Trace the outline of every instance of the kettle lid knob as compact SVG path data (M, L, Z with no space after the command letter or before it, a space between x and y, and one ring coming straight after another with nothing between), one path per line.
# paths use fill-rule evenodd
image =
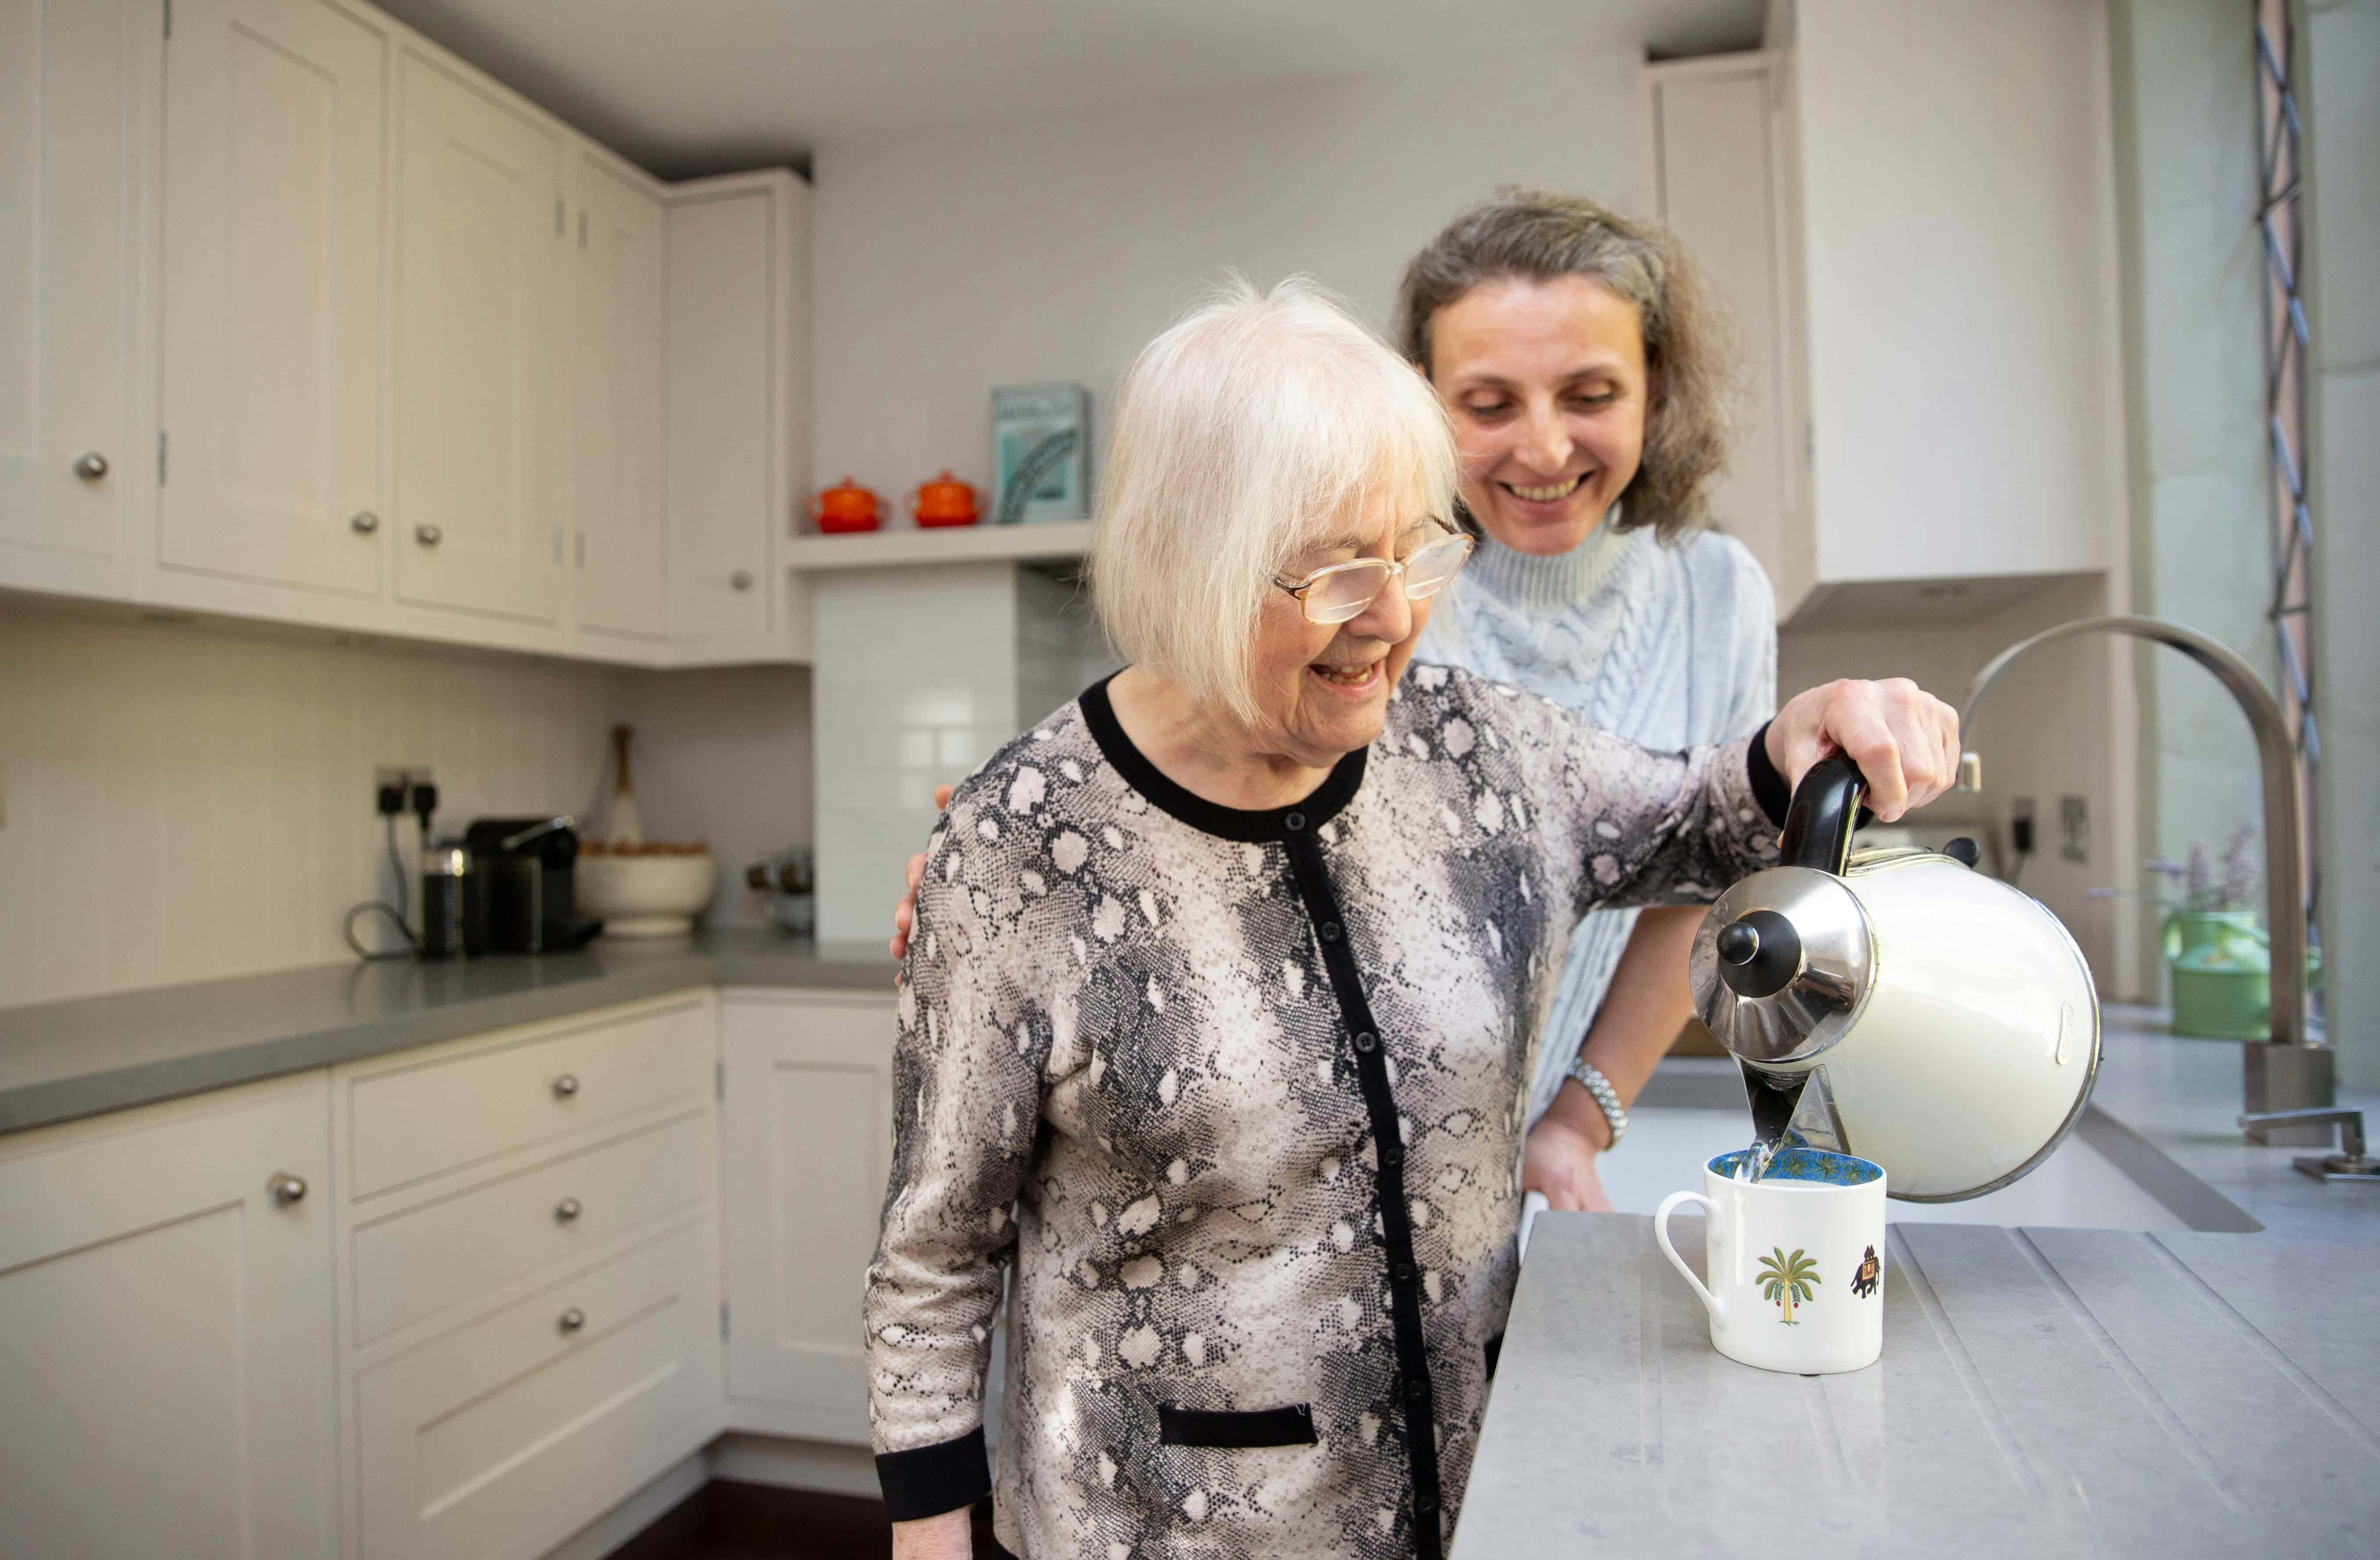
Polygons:
M1804 964L1803 944L1792 921L1775 910L1753 909L1718 932L1714 944L1720 979L1739 997L1756 999L1777 994L1802 973Z

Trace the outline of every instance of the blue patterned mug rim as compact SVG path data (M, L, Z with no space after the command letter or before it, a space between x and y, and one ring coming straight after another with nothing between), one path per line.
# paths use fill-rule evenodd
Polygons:
M1819 1189L1851 1188L1870 1184L1885 1177L1881 1166L1852 1155L1798 1145L1779 1149L1758 1185L1766 1187ZM1714 1155L1706 1164L1706 1169L1719 1179L1732 1181L1736 1171L1752 1154L1748 1147Z

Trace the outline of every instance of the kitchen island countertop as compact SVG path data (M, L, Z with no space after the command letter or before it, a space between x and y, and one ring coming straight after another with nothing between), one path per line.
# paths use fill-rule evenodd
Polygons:
M2194 1195L2263 1225L2253 1234L1893 1223L1888 1250L1885 1355L1868 1370L1827 1377L1783 1376L1732 1363L1710 1348L1703 1310L1661 1257L1642 1215L1547 1215L1533 1231L1452 1554L1455 1560L1522 1553L1765 1556L1785 1548L1847 1555L2199 1555L2367 1554L2380 1527L2380 1336L2368 1296L2380 1273L2380 1185L2314 1182L2290 1163L2315 1149L2256 1147L2240 1137L2240 1045L2172 1037L2155 1010L2110 1004L2094 1104L2119 1125L2094 1144L2186 1217ZM1680 1251L1700 1270L1700 1224L1687 1219L1675 1231ZM2380 1093L2341 1088L2338 1103L2380 1113Z
M890 992L897 966L880 944L822 944L766 929L734 928L649 942L599 940L566 954L494 956L444 963L351 961L0 1010L0 1132L9 1132L695 987L747 986Z
M1778 1374L1717 1355L1699 1302L1658 1253L1644 1215L1560 1213L1539 1219L1524 1269L1451 1552L1454 1560L1527 1554L1657 1554L1688 1560L1721 1555L2152 1557L2368 1554L2380 1516L2380 1329L2371 1324L2369 1251L2270 1235L1901 1224L1889 1226L1883 1359L1863 1371L1823 1376ZM1690 1222L1676 1242L1699 1270L1703 1240Z

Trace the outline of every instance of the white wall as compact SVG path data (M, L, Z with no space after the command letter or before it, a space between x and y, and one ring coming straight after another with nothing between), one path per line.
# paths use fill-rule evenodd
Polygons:
M375 765L428 761L442 792L441 828L455 829L476 814L525 815L587 807L603 766L613 690L601 669L492 655L337 647L186 625L114 622L0 608L0 778L6 813L0 826L0 1006L347 959L337 924L346 905L388 892L382 825L370 809ZM406 818L398 833L409 854L415 826Z
M616 673L613 711L636 730L632 774L641 824L650 840L707 840L721 868L721 878L708 919L712 925L761 925L770 921L767 896L747 887L741 875L749 863L783 846L811 842L814 804L810 674L808 668L745 667L711 670Z
M817 472L822 485L849 473L891 497L948 466L980 487L989 482L989 396L994 385L1073 379L1095 393L1095 438L1103 433L1108 393L1133 354L1192 299L1199 283L1228 264L1264 283L1304 270L1353 298L1373 323L1386 327L1404 260L1451 216L1508 182L1535 183L1627 204L1635 166L1635 62L1617 54L1513 55L1415 80L1366 79L1174 102L1140 113L820 148L816 158Z
M341 646L246 629L148 623L0 607L0 1007L348 960L337 924L348 905L390 892L382 825L370 807L375 766L428 762L442 793L438 830L457 833L473 816L587 811L600 820L608 803L609 727L625 720L638 730L636 785L649 838L710 840L723 870L714 922L764 924L766 901L741 884L742 866L767 849L809 840L812 812L807 671L785 668L638 674L557 660L396 646ZM417 831L408 816L397 834L409 866Z
M2077 571L2107 565L2107 521L2122 505L2121 427L2105 12L2093 0L1801 0L1791 21L1797 51L1810 391L1820 581Z

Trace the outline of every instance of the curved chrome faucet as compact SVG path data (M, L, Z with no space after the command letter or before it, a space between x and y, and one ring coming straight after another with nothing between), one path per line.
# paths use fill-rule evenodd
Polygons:
M1977 673L1960 718L1962 742L1993 683L2015 661L2044 644L2089 634L2107 633L2149 639L2179 649L2207 669L2235 698L2250 724L2258 748L2267 870L2267 927L2271 965L2268 1039L2243 1046L2246 1108L2252 1114L2331 1106L2335 1099L2335 1052L2312 1041L2306 1027L2306 937L2301 795L2295 752L2281 709L2251 666L2229 647L2196 631L2148 615L2107 615L2058 624L2006 648ZM2297 1142L2305 1130L2284 1126L2250 1126L2252 1142ZM1961 790L1980 791L1980 762L1973 753L1962 755Z

